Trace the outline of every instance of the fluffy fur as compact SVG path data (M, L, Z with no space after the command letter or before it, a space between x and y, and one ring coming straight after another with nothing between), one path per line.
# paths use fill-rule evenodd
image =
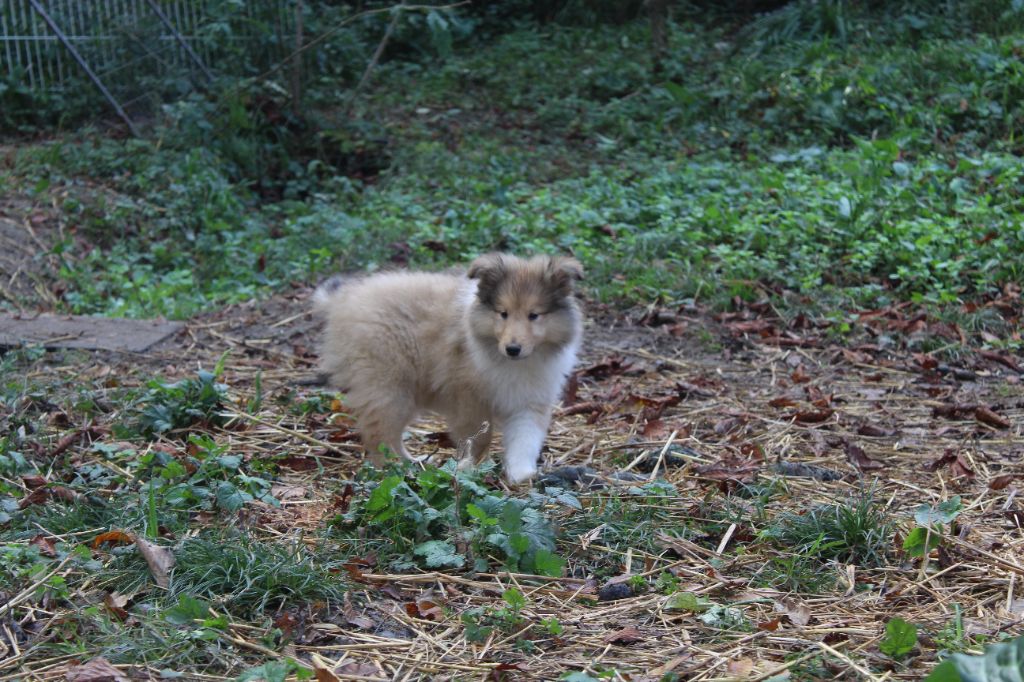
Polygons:
M503 432L505 476L513 483L533 477L552 411L575 361L582 330L581 314L573 294L574 282L582 276L582 268L574 258L539 256L527 260L504 254L491 254L475 260L464 274L401 272L374 275L354 282L327 281L314 295L319 309L326 314L327 323L321 351L322 367L331 384L346 392L346 402L356 415L363 442L372 458L379 459L380 445L408 458L401 438L405 429L420 411L437 412L446 418L452 437L458 442L470 441L471 462L479 462L489 449L492 431L480 431L485 422Z

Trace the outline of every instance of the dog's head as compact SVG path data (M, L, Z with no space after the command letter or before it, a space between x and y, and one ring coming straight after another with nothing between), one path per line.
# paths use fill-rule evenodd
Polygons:
M466 276L477 281L477 291L471 315L471 325L474 335L481 341L495 343L498 354L514 359L527 358L541 346L561 347L572 341L578 333L578 309L573 296L575 282L583 277L582 265L574 258L543 255L526 259L504 254L489 254L476 259L470 266Z

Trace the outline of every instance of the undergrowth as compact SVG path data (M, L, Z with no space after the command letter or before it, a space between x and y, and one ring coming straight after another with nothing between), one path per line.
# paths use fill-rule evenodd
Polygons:
M1024 277L1019 163L1024 75L1018 58L1023 11L1014 4L874 4L796 3L736 30L736 16L679 14L670 29L670 57L657 78L650 73L645 22L514 28L468 22L456 42L437 43L429 65L398 49L378 67L373 86L350 103L352 116L339 116L327 90L310 88L302 122L294 119L287 89L265 81L246 82L217 96L195 96L168 106L144 140L112 140L89 130L18 150L3 178L40 202L55 194L69 228L54 245L63 305L72 312L184 318L215 304L239 301L320 279L329 272L408 265L441 268L490 249L573 252L586 264L591 296L621 302L698 300L721 308L734 299L771 295L783 307L877 306L908 299L944 306L988 294ZM461 49L474 27L487 37L486 48ZM100 192L78 186L83 176L105 188Z

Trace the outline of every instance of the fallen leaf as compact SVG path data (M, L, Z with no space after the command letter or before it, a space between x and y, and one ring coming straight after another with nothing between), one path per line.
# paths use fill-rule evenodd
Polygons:
M798 366L790 375L791 380L795 383L806 383L811 381L811 376L804 371L802 366Z
M22 481L26 487L33 490L46 485L48 481L45 477L38 475L26 475L22 477Z
M315 458L302 455L291 455L278 461L279 465L290 469L294 471L307 471L317 469L319 466Z
M353 607L349 606L342 611L346 621L346 622L358 628L366 630L374 628L377 624L373 619L363 614L357 613Z
M645 639L641 632L634 626L629 626L605 636L602 640L605 644L615 643L626 644L642 641Z
M884 468L885 465L869 458L861 447L847 441L844 445L848 461L856 468L862 472Z
M42 555L53 558L57 556L55 546L55 541L51 538L38 534L29 541L29 545L37 547Z
M725 435L736 429L744 424L745 420L741 418L733 416L729 416L716 422L713 428L714 432L718 435Z
M695 473L702 478L724 482L751 483L756 482L757 474L762 465L759 461L742 460L734 456L726 456L714 464L695 467Z
M774 632L778 629L781 623L781 617L777 617L768 621L757 623L757 628L760 630L770 631Z
M381 678L381 672L374 664L366 662L351 662L340 666L335 669L336 673L347 677L364 678ZM319 677L317 682L324 682Z
M747 677L754 671L754 661L749 658L745 657L739 659L728 661L726 668L727 673L734 677Z
M104 604L108 611L116 618L121 621L125 621L128 617L128 613L126 607L130 599L128 596L120 594L117 592L112 592L105 595L104 600Z
M311 656L311 661L315 678L319 682L340 682L339 678L324 660L314 652Z
M894 435L895 431L892 429L888 429L869 422L862 422L857 429L857 434L869 437L888 437Z
M1018 373L1024 373L1024 369L1012 358L994 351L981 350L979 353L982 357L1004 365Z
M53 499L68 502L78 501L83 498L81 495L63 486L50 486L37 488L31 493L22 499L19 504L19 509L24 509L30 506L43 503L49 499Z
M95 537L92 544L94 549L98 548L102 545L107 543L118 544L133 544L135 541L135 536L120 530L116 530L103 533Z
M966 478L973 481L975 475L966 457L962 454L951 449L947 449L943 456L925 466L926 470L934 472L948 465L951 473L954 478Z
M69 666L65 673L65 681L70 682L129 682L129 678L103 657L97 657L84 664Z
M303 499L307 494L307 490L305 486L276 483L271 486L271 495L279 501L296 500Z
M1016 474L1005 474L994 477L989 483L989 489L994 490L1001 490L1007 487L1017 476Z
M975 418L980 422L993 427L1001 429L1008 429L1011 425L1009 421L1004 417L996 413L989 408L984 406L978 406L975 412Z
M797 412L787 416L798 423L807 424L813 424L825 422L834 415L834 409L822 409L822 410L803 412Z
M170 549L156 545L140 537L135 537L135 543L136 547L145 559L156 584L160 587L165 588L169 587L169 572L175 563L175 558Z
M406 611L412 618L421 618L426 620L437 621L441 620L443 613L442 602L437 599L432 589L424 592L413 601L405 604Z
M294 634L301 623L294 613L288 612L284 612L273 621L274 626L282 631L285 637L294 638Z
M776 601L774 607L775 612L787 617L793 624L801 627L805 626L809 623L812 616L811 611L806 605L795 599L782 598Z

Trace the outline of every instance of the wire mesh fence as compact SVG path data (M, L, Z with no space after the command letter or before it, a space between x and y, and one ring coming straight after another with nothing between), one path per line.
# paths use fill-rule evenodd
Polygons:
M64 93L70 95L85 90L93 93L96 83L89 80L88 68L126 110L138 109L191 90L208 73L238 75L257 72L287 59L296 42L296 24L303 6L299 0L69 0L1 0L0 5L0 78L34 92Z

